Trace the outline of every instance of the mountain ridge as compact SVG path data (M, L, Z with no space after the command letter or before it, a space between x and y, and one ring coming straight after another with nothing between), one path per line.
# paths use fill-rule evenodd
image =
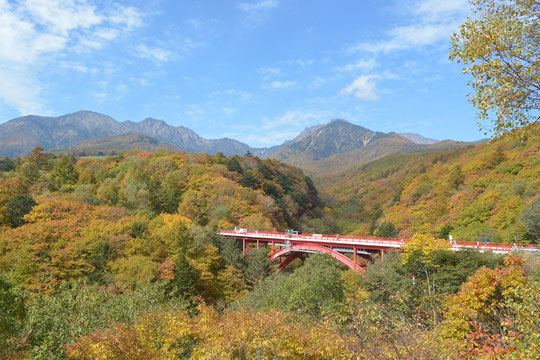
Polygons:
M236 140L230 139L204 139L188 128L182 126L176 127L169 125L163 120L147 118L140 122L126 121L120 122L106 115L90 111L82 110L77 112L56 117L50 117L30 115L12 119L0 125L0 156L19 156L28 153L36 146L41 146L45 149L57 149L72 146L82 141L132 133L140 133L154 138L161 142L177 146L179 150L190 152L207 152L211 154L222 152L226 155L243 154L249 151L254 152L258 150Z
M115 148L122 149L127 145L122 135L133 134L145 135L176 150L195 153L204 152L211 154L242 155L249 153L263 158L268 157L299 166L306 166L336 155L363 151L358 150L379 139L400 137L400 142L410 146L395 147L395 151L410 151L420 146L442 144L442 142L431 143L436 140L426 138L418 134L402 134L377 132L341 119L333 119L325 123L305 128L302 132L292 139L268 148L255 148L234 139L227 138L215 139L205 139L187 127L170 125L164 120L148 117L138 122L129 120L118 121L108 115L86 110L82 110L56 117L29 115L16 118L0 124L0 156L19 156L29 153L35 146L42 146L45 150L66 151L73 147L80 149L85 143L77 147L80 142L101 139L101 144L114 144ZM143 148L149 148L151 141L146 138L141 144ZM136 141L130 140L126 142L136 147ZM381 150L377 153L388 154ZM90 142L90 147L96 145Z

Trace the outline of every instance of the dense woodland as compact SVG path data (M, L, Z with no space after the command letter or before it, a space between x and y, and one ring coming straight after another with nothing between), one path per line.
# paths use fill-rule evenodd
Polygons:
M539 240L540 207L540 124L534 124L519 132L472 147L450 150L391 155L365 165L355 166L354 162L338 173L328 173L315 180L319 189L328 196L340 231L345 233L372 234L382 236L411 237L415 232L428 233L446 240L451 233L455 239L466 241L514 242L535 243ZM522 139L526 132L527 140Z
M319 180L321 195L303 171L273 160L250 157L177 153L163 149L154 153L134 151L117 156L76 158L45 153L38 147L28 156L0 160L0 349L0 359L165 359L176 358L209 359L233 358L246 359L342 359L363 358L390 359L497 358L536 359L539 352L540 309L538 256L527 254L500 255L475 252L454 252L448 249L448 233L459 239L513 242L538 242L540 169L538 126L527 129L528 139L513 135L471 148L389 156L364 166L349 169L351 176L333 174ZM368 264L363 274L346 270L330 257L316 254L294 262L277 276L266 249L251 249L244 258L235 240L225 240L216 235L218 229L236 227L264 230L302 229L307 232L339 232L411 238L402 252L391 253Z

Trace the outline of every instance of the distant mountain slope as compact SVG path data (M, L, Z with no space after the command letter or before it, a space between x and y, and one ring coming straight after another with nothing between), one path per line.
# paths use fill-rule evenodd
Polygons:
M83 140L108 136L121 133L122 129L121 125L109 116L87 111L81 111L76 113L57 117L45 117L30 115L11 120L3 124L0 124L0 155L5 156L18 156L29 152L35 147L39 145L46 149L68 146Z
M391 154L416 152L421 151L450 149L472 145L473 143L458 142L451 140L440 141L429 139L417 134L403 134L376 132L340 119L336 119L322 125L306 128L303 133L270 156L278 160L301 168L315 178L343 169L353 169L369 162Z
M446 239L450 233L457 240L504 242L515 242L516 235L521 241L540 241L533 233L529 232L521 215L529 208L529 224L537 223L539 214L533 204L540 194L540 123L526 127L528 140L522 143L519 132L492 141L457 149L425 151L420 153L394 154L383 157L375 161L355 166L342 167L336 171L323 174L314 180L324 198L334 204L335 217L342 232L366 235L376 233L382 222L391 223L402 237L407 237L417 232L432 233Z
M300 167L315 178L331 173L341 169L346 169L355 168L369 162L391 154L416 152L421 151L426 149L427 145L416 144L396 134L391 135L375 140L364 146L349 152L342 154L334 154L321 160L310 162L297 158L289 163Z
M399 133L399 135L417 144L421 144L425 145L434 144L440 141L438 140L427 138L419 134L413 133Z
M129 121L119 122L109 116L89 111L81 111L57 117L26 116L14 119L0 125L0 156L16 156L28 153L36 146L42 146L45 150L67 147L74 145L81 141L131 133L140 133L154 138L164 143L175 145L178 149L190 152L207 152L211 154L222 152L226 155L238 154L242 155L249 151L253 153L258 150L238 141L226 138L222 139L210 140L202 138L190 129L181 126L177 127L171 126L161 120L148 118L138 123Z
M273 154L271 157L281 161L300 165L308 162L317 161L333 155L347 153L362 147L381 138L387 137L391 135L380 132L375 132L360 126L352 124L344 120L337 119L330 122L324 125L307 129L293 142L284 148Z
M178 150L195 153L206 152L210 154L243 155L249 152L254 155L263 158L269 157L301 167L311 172L321 170L335 170L350 163L364 163L392 153L417 151L425 149L440 149L456 147L462 145L451 140L433 143L434 139L429 139L417 134L403 134L376 132L340 119L334 120L327 123L305 128L303 132L294 138L281 144L266 148L253 148L248 145L233 139L204 139L188 128L181 126L176 127L168 125L165 121L149 118L136 122L129 121L119 122L109 116L89 111L81 111L57 117L46 117L31 115L10 120L0 125L0 156L12 157L27 154L36 146L41 146L46 150L68 148L84 141L128 134L143 134ZM122 149L126 141L133 143L134 139L123 139L109 140L99 143L104 147L113 146L117 149ZM141 146L146 149L150 144L147 138ZM89 143L82 145L91 147L97 144ZM101 151L107 151L112 149L104 148Z
M136 149L143 151L155 151L161 148L168 148L172 150L180 150L177 146L170 144L166 144L161 142L156 139L143 134L124 134L120 135L114 135L106 137L82 141L72 146L63 148L53 149L50 152L59 153L68 153L76 156L93 155L104 155L117 154L131 150Z

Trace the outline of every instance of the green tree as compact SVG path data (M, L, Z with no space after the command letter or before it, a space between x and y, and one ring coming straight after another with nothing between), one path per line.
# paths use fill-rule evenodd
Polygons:
M538 196L524 211L520 218L521 222L527 227L529 239L537 242L540 238L540 196Z
M189 297L195 296L199 294L201 290L201 281L199 272L191 265L183 253L180 253L176 262L175 273L175 277L173 286L173 291L176 296L183 297Z
M344 290L342 276L336 260L327 255L315 254L308 257L304 265L298 268L289 276L278 275L269 277L257 285L252 293L248 294L246 300L246 306L262 309L279 308L289 311L297 311L316 316L320 315L322 311L334 309L341 304L344 299Z
M6 172L14 170L16 169L15 162L11 159L6 157L2 159L0 159L0 172Z
M238 160L238 156L234 156L230 158L227 163L227 167L229 171L234 171L240 173L244 172Z
M268 256L268 249L264 248L250 250L246 255L246 262L247 264L245 272L246 276L248 280L254 283L261 281L265 278L270 274L270 268L271 262Z
M447 182L451 189L458 189L460 185L462 185L464 182L465 177L463 173L460 165L455 165L450 171L448 175Z
M245 187L249 187L254 188L257 184L258 186L258 181L251 170L248 170L243 173L242 178L241 185Z
M445 224L440 230L438 236L439 239L448 239L451 232L454 228L453 226L449 224Z
M424 276L427 283L427 289L430 296L435 290L435 283L432 275L439 266L435 260L439 252L449 251L447 242L444 240L437 239L433 236L416 233L411 240L403 245L403 264L406 266L418 275Z
M54 190L58 190L64 185L74 185L77 181L78 175L73 166L75 160L71 155L71 157L64 155L57 161L53 169L49 175L50 177L51 186Z
M478 110L477 117L481 122L489 118L491 113L495 113L496 118L491 120L493 124L492 131L497 135L539 120L540 100L540 3L536 0L469 0L474 13L474 18L468 18L457 33L453 34L450 59L463 63L468 66L463 69L463 73L470 73L473 78L469 84L476 93L469 96L469 100Z
M220 253L224 260L226 264L231 265L235 267L240 269L245 266L244 258L241 250L238 246L238 240L231 238L223 238L219 244Z
M113 260L116 255L116 250L107 242L102 242L97 246L92 255L89 259L89 263L94 267L94 271L88 276L90 281L100 284L105 283L105 272L107 265L109 261Z
M26 311L24 302L24 298L20 293L16 291L15 287L4 278L5 277L0 276L0 345L0 354L8 348L10 344L10 340L21 330L26 315Z
M379 226L375 232L375 235L379 237L397 237L398 233L398 229L390 222L383 221Z
M21 166L17 168L17 171L26 186L31 186L39 180L40 176L39 168L37 163L33 161L26 161L21 164Z
M7 212L12 226L15 227L19 227L25 223L24 218L23 220L24 215L28 214L36 204L36 202L31 196L25 195L17 195L9 200L6 207Z
M28 160L36 163L37 164L39 169L48 171L52 169L51 165L49 160L55 158L55 155L50 153L46 153L42 152L44 151L43 147L39 146L36 146L32 151L30 155L28 155Z
M134 238L141 238L147 233L148 229L148 223L144 222L136 222L132 224L130 235Z

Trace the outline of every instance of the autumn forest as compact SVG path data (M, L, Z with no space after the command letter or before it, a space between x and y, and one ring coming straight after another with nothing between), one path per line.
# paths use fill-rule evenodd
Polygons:
M462 67L469 80L469 100L487 137L478 141L434 140L417 134L374 131L339 118L317 126L294 112L308 127L296 138L268 148L254 148L231 138L204 139L188 128L149 118L135 124L87 110L56 117L28 115L0 123L0 185L0 360L31 359L119 360L124 359L427 359L540 359L540 207L540 3L535 0L470 0L466 19L451 37L445 55ZM393 107L378 95L392 96L392 90L378 87L407 77L383 72L361 76L338 93L347 100ZM432 38L402 40L417 33L404 26L389 31L390 40L377 44L357 44L355 51L384 54L437 44ZM270 19L270 12L284 1L239 2L233 10L243 15L251 33ZM100 30L101 42L120 37L120 27L143 27L136 21L121 23L122 16L136 16L137 8L117 6L106 16L94 16L92 21L109 23L113 31ZM432 29L436 14L453 14L462 2L424 1L410 17ZM281 69L264 67L256 73L271 85L256 85L273 96L280 90L292 95L300 84L283 80ZM141 47L145 61L153 56L163 71L166 61L182 61L201 46L186 40L183 55L175 58L170 51ZM293 249L290 240L303 235L319 239L356 237L373 241L362 248L339 241ZM224 229L236 234L276 232L287 233L271 247L228 236ZM246 103L257 96L233 89L204 96L206 106L188 107L198 116L221 95L241 97ZM332 68L341 80L350 71L377 71L382 54L377 59ZM16 22L29 9L0 1L0 18ZM263 115L260 131L281 137L277 128L293 122L285 115L274 125ZM274 246L296 253L282 263L273 258ZM323 62L298 60L278 63L305 69ZM193 19L185 26L218 26L220 21ZM71 44L69 26L50 37ZM170 73L186 82L215 82L205 70L204 80ZM91 14L99 8L78 1L69 4ZM97 77L101 72L72 63L79 72ZM302 91L315 91L327 81L320 78ZM400 245L382 250L374 245L376 240ZM427 110L428 102L405 100ZM20 28L34 31L34 25L21 22ZM169 102L181 101L183 96L167 97ZM238 129L254 129L253 125L238 124ZM230 116L236 109L218 107ZM98 82L105 93L109 80ZM128 86L121 84L115 89L127 93ZM386 114L382 108L364 114ZM313 100L331 108L330 101ZM495 244L504 244L504 251L495 250ZM0 88L0 102L8 85ZM95 23L81 25L87 32ZM136 85L147 90L145 80ZM473 244L458 248L456 242ZM35 29L50 29L48 23Z

